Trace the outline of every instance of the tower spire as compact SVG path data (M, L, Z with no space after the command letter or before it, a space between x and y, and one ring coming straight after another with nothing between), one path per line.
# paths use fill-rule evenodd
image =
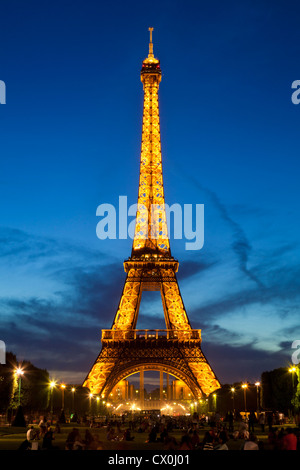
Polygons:
M149 53L148 57L154 58L152 57L154 57L153 50L152 33L154 29L153 27L149 27L150 36L149 49Z

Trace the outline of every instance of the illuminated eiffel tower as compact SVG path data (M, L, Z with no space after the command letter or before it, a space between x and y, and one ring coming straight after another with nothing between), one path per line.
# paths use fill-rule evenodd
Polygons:
M171 255L167 226L164 197L161 150L159 113L158 92L161 76L160 61L154 57L153 51L152 34L153 28L149 28L150 34L149 55L142 63L141 76L144 92L143 120L138 201L134 239L130 258L124 262L124 269L127 274L121 298L111 329L102 331L102 349L83 384L92 393L106 398L119 381L137 372L143 377L144 371L154 370L170 374L181 380L188 386L195 398L206 396L220 387L219 382L201 350L201 330L192 329L182 300L176 276L179 263ZM137 330L136 327L142 290L161 291L166 326L166 330Z

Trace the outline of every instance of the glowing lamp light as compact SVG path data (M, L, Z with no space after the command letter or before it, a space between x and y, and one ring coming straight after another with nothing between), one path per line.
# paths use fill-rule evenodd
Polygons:
M18 397L18 401L20 407L21 399L21 377L24 373L24 372L19 366L15 371L15 373L18 377L19 386Z

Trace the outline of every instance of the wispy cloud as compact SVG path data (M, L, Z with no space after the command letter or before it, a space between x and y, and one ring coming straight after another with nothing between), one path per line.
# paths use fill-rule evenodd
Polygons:
M231 247L237 258L240 270L261 289L265 286L252 269L248 267L249 258L252 248L251 244L246 235L243 229L229 214L227 209L215 192L201 185L199 181L194 178L193 176L189 175L189 179L193 183L195 187L209 195L213 203L217 209L222 220L227 223L231 231L233 239Z
M86 264L92 261L94 263L95 259L102 260L104 264L109 258L104 252L99 252L95 250L91 249L86 246L74 243L67 240L35 235L18 229L7 227L0 227L0 254L1 264L8 262L12 265L19 264L33 263L39 260L49 263L49 267L60 259L62 265L66 257L73 258L76 263L84 259Z
M31 287L31 292L26 294L26 290L13 292L9 296L2 286L0 301L1 327L1 339L5 341L7 349L26 359L33 360L41 367L61 369L68 364L69 369L88 368L92 359L100 351L101 328L110 327L119 301L124 273L114 265L114 261L104 254L90 250L84 247L62 241L33 236L22 231L1 228L0 256L2 256L2 269L12 281L20 266L26 267L27 283L34 283ZM42 284L45 278L56 281L41 295L40 277ZM36 263L42 259L42 263Z

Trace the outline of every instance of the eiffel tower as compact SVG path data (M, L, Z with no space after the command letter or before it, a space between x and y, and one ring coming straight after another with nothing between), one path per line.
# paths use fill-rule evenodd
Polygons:
M149 55L142 63L141 76L144 94L142 136L138 200L135 231L131 255L124 263L124 269L127 274L119 305L111 329L102 330L102 349L86 378L83 384L92 393L106 398L119 381L137 372L142 376L145 371L153 370L170 374L183 381L189 388L196 399L207 395L219 388L220 384L201 350L201 330L192 329L181 296L176 276L179 264L171 255L168 233L164 197L160 133L158 91L161 78L160 61L153 56L152 28L148 28L150 32ZM146 290L161 292L162 301L166 326L166 330L137 330L136 326L142 292Z

